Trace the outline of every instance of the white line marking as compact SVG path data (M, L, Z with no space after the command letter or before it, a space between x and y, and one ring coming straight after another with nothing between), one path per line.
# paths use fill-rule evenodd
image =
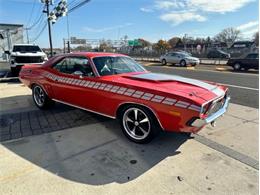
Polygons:
M237 88L249 90L259 91L259 89L257 88L253 88L241 86L234 85L222 83L216 83L218 84L227 86Z

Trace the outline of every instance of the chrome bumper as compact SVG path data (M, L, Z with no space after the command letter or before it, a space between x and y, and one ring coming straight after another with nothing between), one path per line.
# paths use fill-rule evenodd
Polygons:
M196 127L201 127L205 125L213 122L218 118L224 114L227 110L229 103L230 99L229 95L226 99L226 100L222 108L218 110L218 111L207 118L203 119L198 119L194 120L191 124L191 126Z

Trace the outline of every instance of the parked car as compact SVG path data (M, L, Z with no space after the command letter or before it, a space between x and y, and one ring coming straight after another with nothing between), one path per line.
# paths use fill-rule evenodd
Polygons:
M81 52L75 53L59 55L52 58L42 66L32 65L25 65L20 72L20 80L32 90L32 97L36 105L41 109L47 108L55 101L109 117L114 119L118 119L121 125L123 133L131 140L138 143L145 143L151 140L160 130L190 133L196 133L208 123L214 123L215 120L225 113L230 99L227 93L227 88L220 85L182 77L181 76L152 73L146 70L131 58L125 55L112 53Z
M208 58L217 58L224 59L228 59L230 58L230 54L218 49L214 50L212 50L208 52L207 57Z
M185 53L181 52L171 52L166 54L160 57L160 63L161 61L162 65L166 65L167 63L176 64L180 64L178 65L185 67L183 66L191 65L195 66L199 64L200 62L199 58L193 57Z
M238 71L242 69L247 70L251 69L255 69L258 70L259 68L259 54L257 53L250 53L245 56L241 58L230 58L227 63L227 65L232 66L235 71Z
M42 51L38 45L28 44L15 44L11 52L10 51L6 51L6 53L10 55L9 58L9 60L11 71L13 75L17 75L24 64L37 64L41 65L42 64L46 61L48 60L47 55Z

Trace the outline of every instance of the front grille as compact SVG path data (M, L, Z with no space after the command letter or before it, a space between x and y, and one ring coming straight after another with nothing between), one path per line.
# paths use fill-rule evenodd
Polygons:
M43 61L42 57L40 56L35 56L31 57L27 56L18 56L15 58L15 62L18 63L42 63Z
M210 107L207 113L208 116L210 116L218 111L224 106L226 98L226 96L221 99L217 100L217 101L212 103L212 105L210 105Z

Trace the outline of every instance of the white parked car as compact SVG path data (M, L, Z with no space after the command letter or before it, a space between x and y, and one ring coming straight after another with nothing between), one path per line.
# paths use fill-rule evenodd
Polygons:
M41 49L38 45L30 44L14 44L11 52L7 52L10 56L9 55L9 59L11 70L13 74L14 75L18 74L21 68L24 64L37 64L41 65L42 64L46 61L48 60L47 56Z
M160 62L164 65L166 65L168 63L175 64L179 64L181 66L193 65L194 66L198 65L200 62L199 58L193 57L190 55L186 53L182 52L171 52L161 56L160 58Z

